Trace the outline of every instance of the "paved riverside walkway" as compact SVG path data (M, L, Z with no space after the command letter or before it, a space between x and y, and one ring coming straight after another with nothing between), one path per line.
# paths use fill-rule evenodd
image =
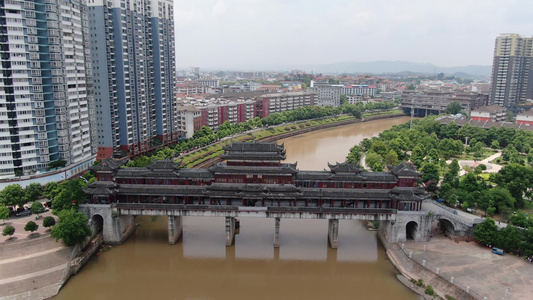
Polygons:
M0 300L23 299L46 299L56 295L60 287L60 282L68 262L70 261L71 248L67 247L51 238L48 231L47 233L43 227L42 232L31 235L23 230L24 224L31 220L35 221L35 216L25 217L26 218L9 219L5 222L16 227L19 233L18 237L7 240L5 236L0 241ZM41 219L35 222L42 228ZM0 231L4 225L0 225Z
M485 297L489 300L532 299L533 289L531 282L533 275L533 264L509 253L502 256L493 254L490 248L478 245L474 242L455 242L441 235L436 235L428 242L404 242L404 251L407 255L412 254L413 263L426 261L426 268L434 272L439 268L439 275L449 280L454 276L454 283L464 289L468 286L474 294L481 295L478 299ZM399 243L400 248L403 243Z

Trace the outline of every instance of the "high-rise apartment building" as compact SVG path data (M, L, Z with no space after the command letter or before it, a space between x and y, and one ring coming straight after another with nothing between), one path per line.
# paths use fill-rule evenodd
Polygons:
M0 0L0 177L7 179L11 177L30 174L47 169L52 162L72 167L72 175L83 170L94 157L95 149L91 143L92 125L89 117L92 103L92 76L88 48L88 32L84 27L87 23L86 7L81 0Z
M177 141L179 137L177 111L174 95L175 81L175 54L173 12L173 0L88 0L89 12L89 26L91 37L91 58L93 67L98 149L97 159L101 160L107 157L132 157L144 154L158 146Z
M512 34L502 34L496 38L492 71L492 75L490 97L490 104L504 106L514 110L521 104L529 100L533 99L533 69L531 65L533 54L533 38L529 37L524 37L514 33Z

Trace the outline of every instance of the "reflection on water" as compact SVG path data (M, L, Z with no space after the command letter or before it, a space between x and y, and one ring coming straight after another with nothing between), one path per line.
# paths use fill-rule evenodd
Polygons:
M113 248L96 256L76 276L72 277L55 299L275 299L417 299L414 295L396 280L394 267L386 260L386 255L374 232L367 231L363 222L340 220L338 250L329 248L327 242L327 220L302 220L282 219L280 230L280 248L273 248L274 228L274 219L240 218L241 226L233 247L225 247L224 218L187 217L183 219L184 230L182 237L176 245L167 245L167 217L137 217L138 228L125 244ZM320 141L324 136L298 137L284 141L287 151L288 161L299 161L299 169L322 169L328 166L326 162L344 161L350 147L365 134L359 123L347 129L328 130L327 141L336 145L323 145ZM378 124L387 123L388 128L397 120L383 120ZM307 146L314 156L304 151ZM374 134L384 130L379 127ZM343 138L333 138L338 134ZM343 139L351 140L344 144Z

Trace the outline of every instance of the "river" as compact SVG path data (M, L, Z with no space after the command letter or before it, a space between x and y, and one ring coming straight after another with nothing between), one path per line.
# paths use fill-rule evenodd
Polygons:
M225 247L224 218L185 217L183 221L184 229L182 237L176 245L167 245L167 217L137 217L138 228L125 243L95 255L79 273L70 279L54 299L273 299L380 299L413 300L418 298L395 278L396 271L387 259L385 251L379 242L375 233L367 230L361 221L340 221L338 250L327 247L327 220L281 220L280 248L273 248L274 220L268 219L242 218L240 230L233 247ZM365 138L373 136L390 127L407 122L409 117L399 117L332 128L282 140L287 151L287 162L298 162L298 168L304 170L321 170L327 167L327 163L343 162L350 148Z

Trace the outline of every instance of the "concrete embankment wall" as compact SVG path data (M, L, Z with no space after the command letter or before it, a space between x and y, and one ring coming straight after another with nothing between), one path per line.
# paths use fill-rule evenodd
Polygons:
M436 274L408 257L400 248L397 244L390 244L379 235L378 235L384 246L387 250L387 256L394 266L398 269L401 274L410 279L418 280L419 279L423 279L425 285L431 285L439 296L444 297L448 295L456 299L467 300L473 300L478 299L461 288L455 285L446 279Z
M60 288L66 283L71 276L77 274L81 267L85 265L92 256L99 248L103 243L103 238L101 234L99 234L89 241L85 243L84 242L83 251L81 251L81 247L79 245L74 248L71 255L71 260L66 267L62 277L60 281Z

